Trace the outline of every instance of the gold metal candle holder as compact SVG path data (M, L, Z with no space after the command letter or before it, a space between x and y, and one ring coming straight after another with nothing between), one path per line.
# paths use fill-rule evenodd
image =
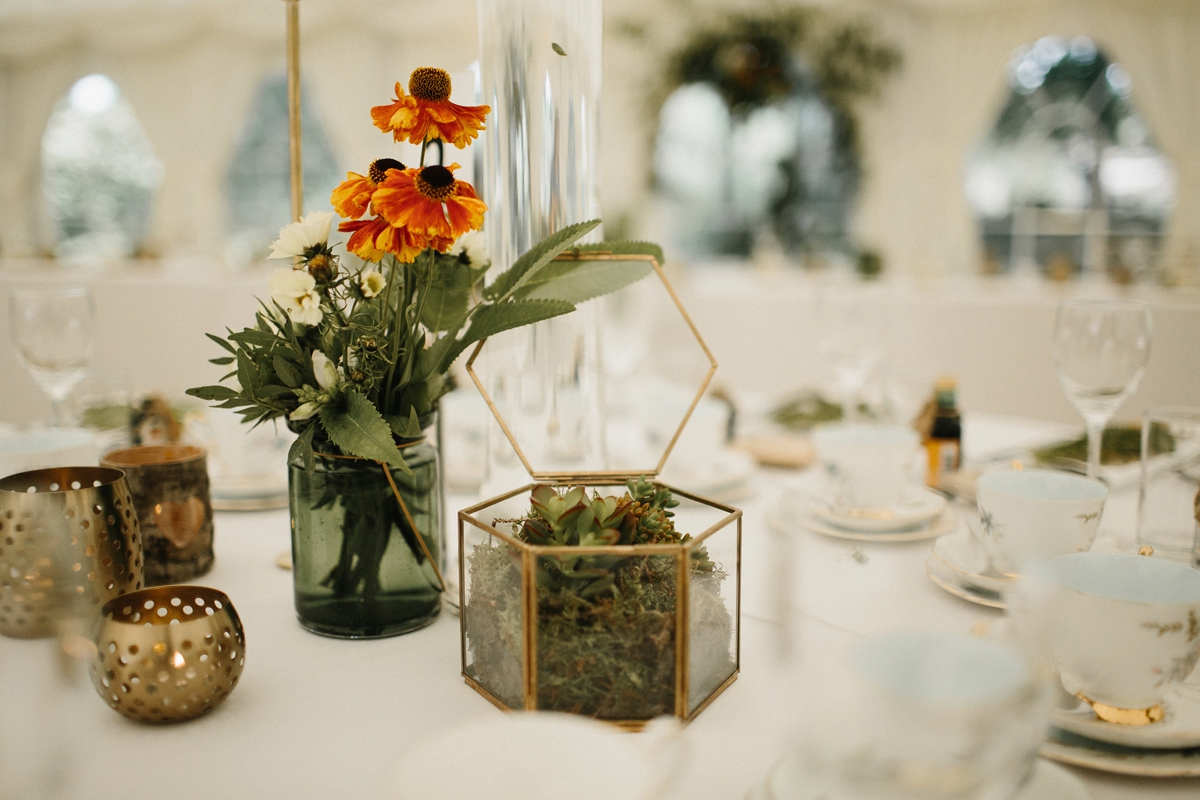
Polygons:
M192 719L217 707L238 683L245 664L245 638L241 621L227 595L217 590L192 584L147 588L112 600L103 607L94 638L97 650L88 667L96 690L109 706L130 719L151 722L172 722Z
M133 447L110 452L101 458L101 465L124 471L140 523L145 561L144 576L148 586L177 583L192 580L208 572L213 564L213 522L206 454L202 448L187 445Z
M38 638L52 635L57 615L65 613L95 614L110 599L142 587L143 559L138 521L123 473L118 470L92 467L63 467L19 473L0 480L0 634L20 638Z
M548 547L531 545L514 536L512 521L528 511L530 491L538 484L529 484L459 512L459 565L462 674L466 683L504 710L551 710L585 714L635 730L662 713L689 722L737 678L740 668L741 510L679 489L666 486L681 504L675 511L677 527L695 537L681 544ZM604 631L581 623L570 635L562 613L539 599L539 571L548 562L574 566L590 558L595 563L624 563L660 576L672 595L657 611L636 614ZM537 468L528 449L523 449L474 368L485 344L481 341L467 362L467 370L521 462L533 479L561 487L581 485L604 494L620 494L625 481L642 476L651 480L659 474L716 371L716 362L654 257L581 250L561 255L556 260L648 262L708 363L695 395L657 462L637 470L559 471ZM648 644L641 661L654 660L653 678L630 680L622 666L630 656L615 643L640 640ZM609 651L604 670L563 663L562 635L572 636L578 653ZM572 680L605 687L598 702L582 702L547 687L569 685ZM696 568L701 562L712 568L706 572ZM644 622L654 615L653 631Z

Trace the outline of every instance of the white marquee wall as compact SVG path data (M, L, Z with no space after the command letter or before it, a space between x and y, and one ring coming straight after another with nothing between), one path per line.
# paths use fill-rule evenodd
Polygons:
M840 15L865 17L902 49L906 63L880 100L863 105L866 181L857 221L862 240L882 251L893 269L905 273L938 274L973 271L977 261L975 228L961 191L963 159L991 123L1006 93L1005 66L1014 48L1048 34L1091 36L1133 74L1134 100L1178 174L1178 203L1169 232L1167 262L1185 281L1197 282L1200 263L1200 110L1200 3L1189 0L827 0L817 3ZM43 252L47 236L40 196L39 140L54 102L82 75L101 71L113 77L133 104L168 171L155 210L148 250L166 256L219 257L225 222L222 188L227 164L255 89L264 76L283 68L283 3L274 0L0 0L0 256L31 256ZM460 74L477 55L474 0L302 0L305 75L309 91L345 167L359 169L391 146L371 127L365 109L387 99L392 82L422 64L440 64ZM653 121L645 96L661 53L681 39L685 21L704 10L734 7L728 0L608 0L603 144L602 195L606 216L628 215L637 233L656 235L656 216L648 181ZM620 33L632 21L654 32L648 43ZM470 101L472 88L460 79L455 99Z

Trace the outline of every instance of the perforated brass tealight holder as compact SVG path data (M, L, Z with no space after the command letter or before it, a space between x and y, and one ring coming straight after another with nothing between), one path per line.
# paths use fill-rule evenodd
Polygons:
M0 479L0 634L18 638L38 638L52 635L56 616L62 612L86 616L99 613L101 605L114 597L141 588L143 560L138 519L122 471L95 467L62 467L20 473Z
M549 710L587 715L636 730L655 717L668 714L689 722L735 681L740 671L741 510L655 481L712 378L717 364L654 256L605 253L592 250L560 255L556 261L645 262L652 269L703 355L705 368L694 396L658 458L640 469L587 471L539 469L534 452L517 441L520 430L507 422L475 369L484 345L481 341L467 362L467 370L523 466L534 480L559 487L580 486L603 495L622 494L626 481L641 477L670 490L680 505L674 509L676 528L693 536L679 544L572 546L536 546L520 539L515 525L528 509L533 482L459 512L459 571L462 675L468 684L495 705L504 710ZM655 579L670 597L610 625L568 624L568 615L539 593L540 578L548 566L567 571L621 563ZM581 682L599 689L582 693L565 691ZM634 655L624 643L643 642L642 652ZM628 669L631 658L639 661L639 670Z
M130 719L151 722L177 722L200 716L218 706L239 682L245 663L245 635L239 616L226 595L216 589L190 585L174 585L144 589L107 602L96 625L94 640L97 650L88 667L97 692L109 706Z

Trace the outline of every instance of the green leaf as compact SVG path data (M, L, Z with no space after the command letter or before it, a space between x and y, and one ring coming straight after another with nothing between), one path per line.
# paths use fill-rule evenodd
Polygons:
M386 418L391 430L398 436L402 438L419 438L423 433L415 407L410 407L410 415L406 418L400 415L392 415Z
M276 355L273 359L272 363L276 374L285 385L291 388L296 388L300 386L302 382L301 376L298 370L285 359L280 356Z
M243 390L245 392L252 396L255 388L259 385L259 374L255 366L250 358L244 350L237 351L237 379Z
M238 392L228 387L219 385L212 385L187 389L185 393L190 396L196 397L208 401L223 401L240 397Z
M664 262L664 255L661 247L655 243L643 241L613 240L597 243L581 244L577 246L580 251L590 251L609 252L615 255L652 255L661 266Z
M576 308L571 302L561 300L540 299L536 300L515 300L482 307L474 314L469 328L460 342L463 349L468 345L501 332L565 314L569 313Z
M473 277L471 268L454 258L448 263L441 263L436 269L421 312L421 321L428 330L435 332L447 331L458 325L467 315L469 298Z
M560 56L567 56L566 52L562 46L557 43L552 42L551 45L553 51Z
M212 363L218 365L227 365L233 363L235 359L233 356L225 356L223 357L209 359L209 363Z
M411 474L392 438L391 430L377 409L362 395L353 389L344 393L342 402L324 406L319 413L321 423L332 441L346 454L389 464Z
M312 444L316 425L311 423L306 429L302 431L289 450L287 459L289 464L297 461L302 463L307 473L311 474L315 467Z
M549 263L514 294L517 298L561 300L577 304L625 287L649 275L654 269L647 260L582 260L556 260Z
M484 291L485 298L495 300L506 300L539 270L563 250L598 226L601 221L597 219L570 225L546 237L517 259L511 267L500 275Z
M205 335L230 353L235 353L235 348L224 339L211 333L206 333Z
M271 332L247 328L242 331L230 334L229 339L244 346L249 345L256 345L262 347L269 347L280 342L279 336Z

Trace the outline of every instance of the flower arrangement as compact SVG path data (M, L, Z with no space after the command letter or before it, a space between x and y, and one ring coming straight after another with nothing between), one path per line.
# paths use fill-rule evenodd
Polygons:
M567 248L660 254L656 246L640 243L575 244L599 225L599 219L567 226L540 242L487 283L484 277L491 265L480 234L487 207L469 183L454 177L459 165L425 164L430 143L437 141L464 148L484 129L489 106L461 106L450 102L451 80L444 70L424 66L411 73L407 94L398 82L393 102L370 109L374 125L395 139L421 145L421 164L412 168L389 156L373 161L363 175L352 172L330 195L349 256L336 254L329 238L335 214L315 211L282 229L269 258L292 258L292 266L270 275L270 304L263 302L253 327L211 338L227 352L211 362L232 368L218 384L190 389L189 394L234 410L254 425L283 418L299 436L288 459L312 469L314 442L327 452L380 462L407 471L396 441L421 436L421 421L450 387L447 376L453 362L472 344L503 331L569 313L577 303L617 289L649 273L650 269L608 268L602 261L554 260Z
M511 708L523 708L522 636L536 636L536 708L630 722L675 713L677 656L680 558L687 559L690 612L687 617L692 692L703 698L737 669L731 652L735 623L720 591L728 573L710 558L708 549L676 529L673 509L680 505L669 488L640 479L628 480L624 495L603 496L582 486L558 487L540 483L532 489L529 513L518 519L495 519L493 527L507 526L515 540L534 547L582 548L578 556L560 550L536 554L536 633L529 634L522 629L522 560L517 547L492 537L463 553L470 578L463 615L470 676ZM645 555L615 548L630 546L648 545Z

